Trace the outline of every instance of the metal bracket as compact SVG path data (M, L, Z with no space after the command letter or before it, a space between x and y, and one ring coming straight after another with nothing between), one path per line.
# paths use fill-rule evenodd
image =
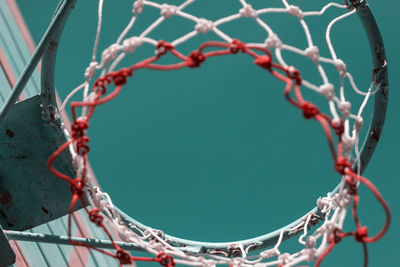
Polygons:
M16 256L4 232L0 224L0 266L8 266L14 264L16 261Z

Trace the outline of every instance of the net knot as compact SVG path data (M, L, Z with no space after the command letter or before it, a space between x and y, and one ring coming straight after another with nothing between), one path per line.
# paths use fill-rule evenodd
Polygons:
M213 29L214 25L214 23L212 21L202 18L201 19L200 18L195 26L195 30L204 34Z
M347 176L345 182L346 180L347 188L347 193L351 196L356 196L357 194L357 189L358 185L357 180L350 176Z
M306 57L310 58L314 63L318 62L320 56L319 53L319 48L316 46L310 46L312 47L308 47L305 51L305 53Z
M187 59L187 63L190 68L198 67L200 66L203 61L204 63L205 58L204 54L200 51L195 50L190 53Z
M265 250L263 251L259 254L261 258L265 259L269 258L274 257L280 254L279 250L277 248L273 248L271 249Z
M272 65L272 60L270 56L266 55L261 55L263 56L258 56L254 61L255 64L265 69L270 70Z
M346 64L340 59L336 59L335 61L334 59L334 65L337 70L339 73L341 77L342 77L346 76L347 70Z
M350 117L349 116L351 112L351 103L347 101L342 101L338 103L338 108L342 114L344 118Z
M252 7L250 4L248 4L244 5L239 11L239 13L242 17L246 17L257 18L258 14L257 13Z
M316 256L317 250L314 248L306 248L301 251L302 255L306 256L306 261L310 262L313 261L317 260L317 254Z
M327 213L331 211L333 207L333 203L331 198L329 197L325 197L321 198L321 197L317 199L317 205L320 210L321 213Z
M70 185L70 190L73 195L82 196L83 192L83 188L84 184L83 180L81 178L77 178L73 180Z
M90 221L94 223L98 226L100 227L102 224L104 218L100 213L99 215L99 210L100 209L96 208L89 211L89 217Z
M343 238L345 235L341 229L337 228L335 228L331 233L328 238L328 242L332 242L336 244L340 242Z
M246 50L246 44L242 42L237 39L233 39L231 44L229 48L231 53L233 54L237 54L239 52L245 52Z
M142 39L136 36L129 38L124 40L122 44L122 48L125 53L133 53L137 47L142 45Z
M101 96L105 94L106 92L106 86L110 81L109 77L106 81L106 78L104 77L100 77L94 84L92 90L99 96Z
M161 40L160 40L157 45L156 48L156 56L160 57L161 56L165 55L168 51L174 49L174 46L168 42Z
M357 227L356 231L355 232L354 237L357 242L364 242L364 240L367 236L368 238L368 228L367 226L363 226L361 227Z
M235 257L231 260L231 264L228 266L233 267L238 267L242 266L243 262L244 264L244 259L240 257Z
M346 208L350 205L352 200L352 196L349 192L349 191L348 187L347 189L343 190L343 192L337 193L335 194L334 199L336 205L342 208Z
M106 61L107 62L113 59L117 56L117 54L120 50L120 46L116 44L112 44L111 46L106 49L102 52L102 61Z
M95 73L97 66L98 68L98 63L96 62L91 62L87 68L86 69L84 75L86 79L87 80L91 80L93 77Z
M288 13L292 16L298 17L299 19L303 19L304 15L302 11L298 6L290 5L288 8Z
M132 259L129 253L122 249L118 249L116 255L116 256L119 261L121 265L126 264L132 264Z
M349 161L344 157L339 157L337 160L337 161L334 166L334 169L339 173L342 175L344 175L346 174L346 170L349 169L351 170L351 166L352 167Z
M86 120L80 119L78 119L74 121L71 127L71 134L74 139L78 139L83 137L84 135L85 137L85 132L88 128L88 124Z
M332 120L330 124L331 124L331 126L337 136L341 137L344 132L344 127L343 120L339 118L339 120L338 121L334 121Z
M343 153L347 155L348 154L350 153L354 145L354 139L350 137L346 134L344 134L341 139L342 143Z
M278 267L282 267L286 264L290 263L290 262L292 259L291 255L288 253L284 253L278 256L278 260L282 262L283 263L277 266L277 267L280 266Z
M359 116L355 118L354 121L354 127L357 133L358 131L358 134L361 130L363 126L363 118Z
M275 48L281 49L283 45L282 42L276 34L270 34L266 39L264 43L265 43L266 48L270 49Z
M162 252L157 255L157 259L162 266L167 267L174 267L176 264L173 257L172 256Z
M81 136L83 137L78 138L76 142L76 151L78 155L83 156L87 154L90 151L90 147L86 144L89 142L89 138L86 136Z
M161 10L160 12L161 16L166 17L164 18L169 18L173 15L175 15L178 9L177 6L165 4L162 4L161 6Z
M293 66L288 66L286 69L286 73L288 77L289 78L296 81L296 84L300 85L301 84L301 80L300 73L298 70L298 69Z
M136 0L133 4L132 12L136 15L137 15L143 12L144 6L144 0Z
M125 84L127 80L127 76L128 77L132 76L133 72L129 68L125 68L109 75L112 77L115 86L120 86Z
M319 114L319 109L313 104L310 102L306 101L302 103L301 107L303 111L303 115L306 119L310 119L314 117L318 114Z
M313 236L309 236L306 238L305 247L309 249L315 248L315 247L317 243L317 241L315 237Z
M334 85L329 83L325 83L327 84L324 84L319 87L319 91L321 95L325 96L329 101L333 99L335 95L334 92Z

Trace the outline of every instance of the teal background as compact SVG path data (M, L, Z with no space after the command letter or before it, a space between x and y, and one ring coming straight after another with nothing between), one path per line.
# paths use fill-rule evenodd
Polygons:
M186 69L173 72L137 71L117 100L97 109L89 133L92 151L90 161L103 190L109 193L116 205L139 221L173 235L201 241L226 241L248 238L269 232L301 216L314 206L317 198L324 195L338 183L339 178L334 172L325 139L317 122L304 120L299 111L291 107L283 98L283 85L252 64L249 57L238 55L229 57L211 59L198 69ZM399 201L396 193L399 185L397 166L399 146L398 138L400 109L396 101L400 96L397 89L400 57L397 52L400 42L396 26L400 22L395 12L400 6L398 2L383 3L376 1L369 1L384 37L390 70L390 99L387 119L381 141L365 174L380 190L390 204L393 215L392 228L382 240L369 246L371 266L398 266L400 259L395 242L399 237ZM57 89L62 98L83 80L83 73L90 60L96 25L97 1L78 1L64 32L59 48L56 75ZM365 90L370 82L371 68L369 47L357 17L354 16L334 27L332 36L338 55L344 59L361 89ZM19 6L37 44L44 32L58 2L53 0L32 1L18 0ZM104 24L102 35L102 50L115 39L128 21L132 1L105 1ZM340 243L322 266L362 266L362 247L349 238ZM236 12L240 5L235 1L223 0L204 0L188 8L188 12L210 19L214 19ZM275 14L269 22L280 34L285 42L304 48L305 42L304 35L294 18ZM360 212L363 223L370 226L370 233L376 232L383 222L383 212L369 192L364 188L360 190L361 196ZM243 19L220 28L227 33L244 41L264 41L266 34L252 21ZM173 18L150 36L159 39L171 40L191 30L193 25L181 19ZM323 32L329 20L312 18L310 22L315 43L322 45L320 54L327 55ZM309 62L288 53L284 57L300 68L306 79L319 81ZM144 46L123 62L122 67L153 54L153 47ZM137 23L136 34L160 13L147 7ZM203 41L217 38L210 34L200 36L179 49L187 53ZM317 102L325 109L324 101L306 92L306 96ZM320 1L298 3L307 10ZM367 122L372 108L368 108L364 117ZM347 229L352 231L353 225L349 216ZM336 14L334 8L326 17L331 18ZM261 1L255 1L253 7L262 7ZM293 247L296 242L290 242L281 247ZM357 104L362 99L350 96Z

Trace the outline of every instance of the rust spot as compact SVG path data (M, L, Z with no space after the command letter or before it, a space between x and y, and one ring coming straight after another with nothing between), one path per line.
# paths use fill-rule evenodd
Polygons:
M42 210L47 214L49 214L50 218L53 218L53 213L45 208L46 207L41 207Z
M51 40L49 44L49 50L51 50L55 51L56 50L58 45L58 41Z
M47 215L49 212L46 208L42 207L42 209Z
M22 160L28 157L25 155L19 155L21 154L17 155L16 154L15 159L20 160Z
M10 137L10 138L14 137L14 132L9 129L6 129L6 135Z
M375 141L379 141L382 129L378 128L372 130L370 135L372 139L377 140Z
M0 202L3 206L7 206L11 201L11 197L8 192L1 192L0 195Z

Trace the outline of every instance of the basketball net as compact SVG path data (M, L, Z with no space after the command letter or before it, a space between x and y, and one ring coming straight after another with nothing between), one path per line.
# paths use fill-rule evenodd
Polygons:
M338 22L354 15L365 2L345 1L345 4L329 3L315 11L304 11L298 6L291 5L285 0L281 0L280 6L255 9L244 0L239 0L241 7L236 13L213 21L186 13L184 9L196 0L188 0L177 6L141 0L134 1L132 8L133 16L116 41L101 52L101 58L97 61L97 53L102 25L103 0L99 0L97 33L91 61L84 74L86 80L69 94L60 109L62 111L72 96L83 90L83 97L81 101L70 102L73 123L69 133L69 141L61 146L53 153L48 162L49 169L58 177L68 182L72 193L68 224L69 229L68 234L71 238L71 215L77 202L81 202L91 222L104 230L116 248L114 253L91 246L85 245L119 260L120 265L141 261L155 261L164 266L174 266L180 264L195 266L214 266L222 264L233 266L295 266L303 262L315 262L315 266L319 266L326 255L343 239L351 236L362 244L367 265L367 244L379 240L387 231L390 221L390 212L387 204L379 192L370 181L361 175L359 135L363 125L363 112L368 100L380 89L373 81L367 90L359 90L345 63L336 53L331 41L331 29ZM214 57L244 53L258 66L275 78L282 82L283 94L289 104L297 108L307 120L315 120L319 123L328 142L335 170L339 175L341 182L336 190L317 200L318 213L312 212L305 215L300 222L294 226L281 229L276 243L272 248L264 249L254 256L248 253L257 249L257 244L243 246L241 243L231 243L231 252L220 250L207 250L200 253L192 253L166 239L161 231L147 227L142 228L126 224L114 206L108 194L102 191L92 183L88 173L89 138L87 134L92 116L98 106L104 104L117 96L137 69L172 70L201 67L202 63ZM357 210L360 199L357 188L360 184L365 185L373 194L381 205L386 215L386 220L380 231L372 235L359 219ZM279 33L263 19L264 14L276 13L296 17L304 32L307 42L307 46L304 50L282 42ZM218 27L244 17L252 19L265 31L265 43L245 43L221 31ZM326 29L326 43L329 49L329 55L321 56L319 47L314 43L306 20L310 17L323 16L328 9L341 9L341 14L330 22ZM171 16L180 16L195 26L192 31L174 40L155 40L150 37L150 33ZM304 80L298 67L287 64L281 51L289 51L312 61L319 74L321 83ZM53 167L54 162L64 150L70 150L77 170L76 177L69 177ZM160 10L160 17L139 35L128 36L136 20L145 15L146 8ZM155 55L124 68L118 68L121 61L129 54L135 52L137 48L144 45L155 46ZM206 41L187 55L180 52L179 46L197 35L214 32L221 40ZM111 231L117 232L122 240L133 243L155 257L134 257L118 246L111 235ZM299 234L300 249L295 252L280 252L280 245L287 232ZM325 97L329 107L329 113L325 114L312 102L303 97L302 90L310 90ZM356 227L354 231L344 231L343 226L348 213L347 207L351 207L351 211ZM324 69L329 65L333 65L337 71L340 82L334 86ZM363 99L361 106L356 107L345 97L351 89ZM175 63L163 65L157 62L167 54L173 55L176 59ZM312 231L309 229L319 221L323 222ZM70 239L71 244L81 245Z

